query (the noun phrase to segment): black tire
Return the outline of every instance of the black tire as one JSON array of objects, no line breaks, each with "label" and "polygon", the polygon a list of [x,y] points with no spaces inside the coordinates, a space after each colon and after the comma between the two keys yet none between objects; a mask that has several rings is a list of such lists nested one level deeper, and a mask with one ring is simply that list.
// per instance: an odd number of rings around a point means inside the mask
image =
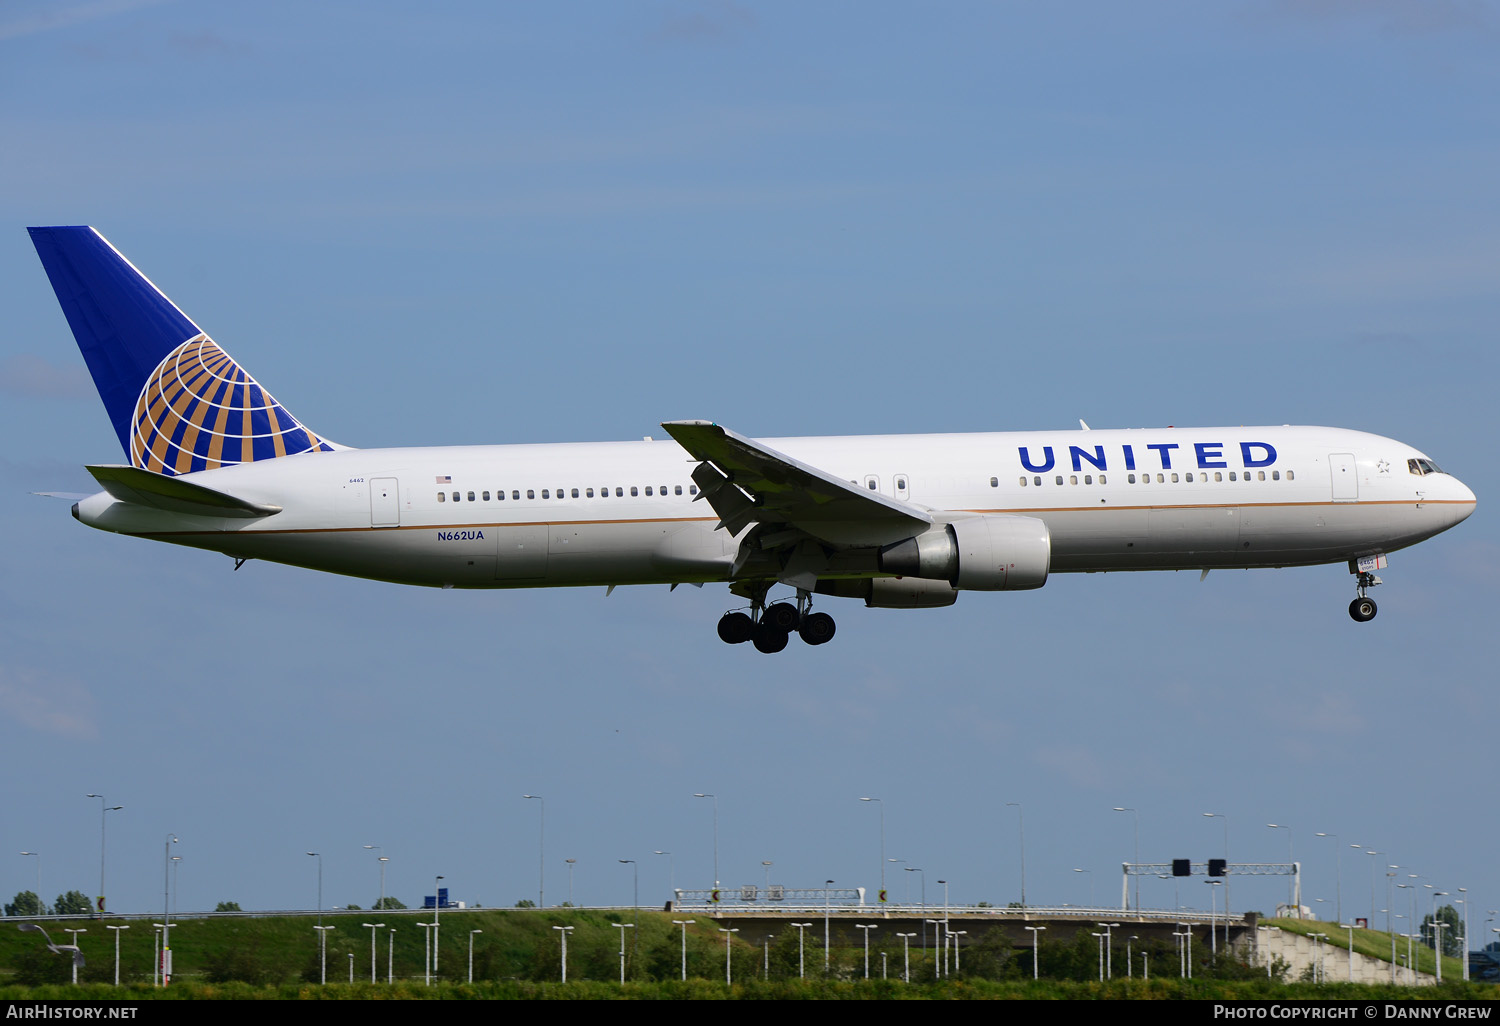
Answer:
[{"label": "black tire", "polygon": [[836,631],[836,625],[834,619],[826,613],[812,613],[804,618],[799,633],[803,641],[810,645],[820,645],[832,640]]},{"label": "black tire", "polygon": [[729,612],[724,615],[718,623],[717,631],[721,640],[729,644],[739,644],[750,640],[754,632],[755,624],[748,615],[742,612]]},{"label": "black tire", "polygon": [[763,622],[756,626],[753,641],[755,648],[762,653],[771,654],[779,652],[786,648],[789,640],[789,634]]},{"label": "black tire", "polygon": [[1377,606],[1373,599],[1362,597],[1352,601],[1349,607],[1349,615],[1357,622],[1368,622],[1376,616]]},{"label": "black tire", "polygon": [[766,608],[762,615],[762,623],[773,626],[785,634],[797,629],[800,617],[796,606],[790,603],[783,602],[774,604]]}]

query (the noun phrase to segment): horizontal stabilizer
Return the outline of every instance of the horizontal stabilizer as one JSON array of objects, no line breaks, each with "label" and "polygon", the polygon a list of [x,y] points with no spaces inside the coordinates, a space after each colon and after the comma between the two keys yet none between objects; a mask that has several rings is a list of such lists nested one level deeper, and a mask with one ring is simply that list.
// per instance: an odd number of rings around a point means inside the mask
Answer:
[{"label": "horizontal stabilizer", "polygon": [[85,467],[109,494],[118,500],[181,514],[242,519],[259,518],[277,514],[283,509],[279,506],[255,503],[175,477],[170,477],[123,465],[101,465]]}]

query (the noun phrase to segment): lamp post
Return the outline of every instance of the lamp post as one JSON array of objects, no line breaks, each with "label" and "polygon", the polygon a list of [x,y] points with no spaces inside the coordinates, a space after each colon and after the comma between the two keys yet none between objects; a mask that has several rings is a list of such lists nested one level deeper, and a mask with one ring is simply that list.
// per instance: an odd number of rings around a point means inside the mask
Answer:
[{"label": "lamp post", "polygon": [[669,894],[673,895],[675,900],[675,859],[672,852],[661,850],[653,850],[654,854],[667,856],[669,861]]},{"label": "lamp post", "polygon": [[681,929],[681,978],[684,982],[687,978],[686,969],[686,925],[694,924],[696,920],[672,920],[673,925],[678,925]]},{"label": "lamp post", "polygon": [[393,984],[393,964],[394,942],[395,929],[391,928],[388,932],[388,985]]},{"label": "lamp post", "polygon": [[567,934],[575,928],[572,926],[553,926],[553,929],[559,931],[561,940],[561,982],[565,984],[567,980]]},{"label": "lamp post", "polygon": [[726,985],[732,985],[731,959],[732,957],[732,934],[739,932],[739,928],[719,928],[719,932],[725,934],[726,940]]},{"label": "lamp post", "polygon": [[574,900],[574,870],[576,863],[576,859],[572,858],[568,858],[564,860],[568,868],[568,903],[570,907],[576,907]]},{"label": "lamp post", "polygon": [[[1211,942],[1211,955],[1216,961],[1217,953],[1217,913],[1216,894],[1221,882],[1217,880],[1204,881],[1211,887],[1211,926],[1210,930]],[[1226,920],[1227,918],[1227,894],[1226,896]]]},{"label": "lamp post", "polygon": [[545,835],[545,801],[543,796],[531,794],[524,794],[523,799],[537,800],[539,804],[539,889],[538,908],[545,907],[544,895]]},{"label": "lamp post", "polygon": [[826,977],[829,971],[830,945],[830,929],[831,895],[830,888],[835,881],[830,879],[825,881],[825,930],[824,971]]},{"label": "lamp post", "polygon": [[805,936],[805,929],[814,925],[810,922],[805,923],[795,923],[789,924],[799,929],[799,979],[805,978],[804,940]]},{"label": "lamp post", "polygon": [[[1134,820],[1134,861],[1136,865],[1140,865],[1139,844],[1139,815],[1137,809],[1122,807],[1114,807],[1112,811],[1132,813]],[[1139,895],[1139,876],[1135,876],[1135,908],[1138,913],[1140,908]]]},{"label": "lamp post", "polygon": [[[164,863],[163,867],[164,875],[164,922],[169,923],[171,910],[170,899],[169,875],[171,863],[170,855],[171,845],[178,842],[177,835],[168,833],[164,842]],[[101,879],[101,894],[103,889]]]},{"label": "lamp post", "polygon": [[43,904],[41,883],[41,857],[40,853],[29,851],[22,851],[18,854],[25,856],[32,856],[36,858],[36,871],[37,881],[35,894],[39,904]]},{"label": "lamp post", "polygon": [[1039,978],[1039,933],[1048,928],[1045,926],[1028,926],[1023,928],[1033,934],[1033,976],[1034,980]]},{"label": "lamp post", "polygon": [[[1206,818],[1219,818],[1223,820],[1224,846],[1224,857],[1226,865],[1226,875],[1228,871],[1229,852],[1227,814],[1218,814],[1207,812],[1202,815]],[[1228,944],[1228,919],[1229,907],[1228,882],[1227,875],[1223,882],[1225,891],[1225,909],[1226,915],[1225,934],[1226,948]]]},{"label": "lamp post", "polygon": [[1026,907],[1025,883],[1025,857],[1024,834],[1024,814],[1021,802],[1006,802],[1007,807],[1015,806],[1018,811],[1018,823],[1020,847],[1021,902],[1022,908]]},{"label": "lamp post", "polygon": [[432,949],[433,945],[433,932],[437,926],[436,921],[432,923],[421,923],[415,924],[424,929],[424,973],[425,985],[430,987],[433,965]]},{"label": "lamp post", "polygon": [[371,974],[370,979],[372,984],[377,981],[377,969],[376,965],[377,945],[376,929],[384,928],[385,923],[363,923],[362,926],[371,929]]},{"label": "lamp post", "polygon": [[119,987],[120,949],[120,931],[129,929],[129,925],[119,925],[121,926],[108,925],[107,929],[114,931],[115,941],[115,960],[114,985]]},{"label": "lamp post", "polygon": [[348,981],[351,985],[354,981],[354,956],[353,952],[348,952]]},{"label": "lamp post", "polygon": [[1093,883],[1092,870],[1081,868],[1074,868],[1072,872],[1088,874],[1088,878],[1090,886],[1090,897],[1089,908],[1095,907],[1095,900]]},{"label": "lamp post", "polygon": [[307,851],[306,855],[317,858],[318,872],[318,888],[317,892],[318,898],[318,923],[321,927],[322,919],[322,856],[319,852]]},{"label": "lamp post", "polygon": [[635,923],[613,923],[612,925],[620,930],[619,965],[619,970],[620,982],[622,986],[625,982],[625,971],[626,967],[625,954],[625,930],[635,928]]},{"label": "lamp post", "polygon": [[903,975],[903,980],[909,984],[910,980],[909,939],[917,935],[913,932],[898,932],[897,935],[903,939],[904,968]]},{"label": "lamp post", "polygon": [[878,804],[880,809],[880,880],[879,903],[885,903],[886,899],[885,862],[885,825],[883,800],[877,797],[860,797],[860,802],[872,802]]},{"label": "lamp post", "polygon": [[[92,798],[98,798],[101,802],[101,856],[100,885],[98,899],[96,905],[96,911],[102,916],[105,909],[105,892],[106,812],[123,810],[123,806],[106,807],[105,795],[89,793],[85,797]],[[42,896],[38,893],[39,901]]]},{"label": "lamp post", "polygon": [[475,935],[482,933],[482,929],[470,929],[469,934],[467,980],[471,985],[473,981],[473,965],[474,939]]},{"label": "lamp post", "polygon": [[769,981],[769,943],[776,936],[773,934],[767,934],[764,940],[764,948],[763,979]]},{"label": "lamp post", "polygon": [[[1332,838],[1336,853],[1336,914],[1341,922],[1343,921],[1341,899],[1341,850],[1338,835],[1325,832],[1318,832],[1315,836]],[[1297,918],[1301,918],[1301,911],[1298,907]]]},{"label": "lamp post", "polygon": [[864,944],[864,979],[869,980],[869,931],[878,928],[878,924],[856,924],[856,928],[863,930]]},{"label": "lamp post", "polygon": [[379,901],[375,907],[384,910],[385,902],[385,864],[388,860],[383,854],[383,847],[375,845],[364,845],[364,850],[373,850],[377,852],[377,861],[379,865],[380,875],[380,894]]},{"label": "lamp post", "polygon": [[437,973],[439,964],[440,911],[443,904],[441,882],[446,876],[436,874],[434,890],[434,913],[432,925],[432,941],[431,958],[432,972]]},{"label": "lamp post", "polygon": [[[1295,865],[1293,850],[1293,836],[1291,826],[1283,824],[1270,823],[1266,825],[1272,829],[1283,829],[1287,831],[1288,839],[1288,861],[1289,865]],[[1295,874],[1289,878],[1289,903],[1296,907],[1296,901],[1294,888],[1295,882]],[[1341,911],[1336,913],[1340,918],[1341,923]]]},{"label": "lamp post", "polygon": [[713,841],[714,863],[714,890],[720,888],[718,846],[718,828],[717,795],[707,793],[694,793],[694,797],[712,799],[713,805]]},{"label": "lamp post", "polygon": [[1105,930],[1106,978],[1112,979],[1112,929],[1120,927],[1120,923],[1098,923],[1097,925]]},{"label": "lamp post", "polygon": [[[78,935],[82,933],[87,932],[86,928],[64,928],[63,932],[73,933],[72,946],[75,952],[75,956],[81,955],[81,950],[78,945]],[[80,960],[78,956],[71,959],[72,965],[72,984],[77,985],[77,969]]]},{"label": "lamp post", "polygon": [[922,942],[924,954],[927,949],[927,936],[925,914],[926,903],[925,902],[925,869],[918,867],[906,867],[904,872],[915,872],[921,874],[922,878],[920,902],[923,913]]},{"label": "lamp post", "polygon": [[948,976],[948,945],[951,927],[950,920],[949,881],[944,879],[936,881],[944,887],[944,913],[942,923],[943,930],[942,937],[942,950],[943,976]]},{"label": "lamp post", "polygon": [[324,926],[318,925],[313,928],[319,932],[315,935],[318,937],[320,958],[320,984],[326,985],[326,940],[327,932],[336,928],[332,926]]}]

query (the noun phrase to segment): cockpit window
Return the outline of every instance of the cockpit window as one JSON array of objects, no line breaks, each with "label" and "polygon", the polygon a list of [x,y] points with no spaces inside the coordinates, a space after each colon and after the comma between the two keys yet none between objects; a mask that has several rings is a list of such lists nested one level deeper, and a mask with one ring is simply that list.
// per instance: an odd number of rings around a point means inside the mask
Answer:
[{"label": "cockpit window", "polygon": [[1424,458],[1414,458],[1408,460],[1408,469],[1411,474],[1419,476],[1425,476],[1426,474],[1443,473],[1437,465],[1428,459]]}]

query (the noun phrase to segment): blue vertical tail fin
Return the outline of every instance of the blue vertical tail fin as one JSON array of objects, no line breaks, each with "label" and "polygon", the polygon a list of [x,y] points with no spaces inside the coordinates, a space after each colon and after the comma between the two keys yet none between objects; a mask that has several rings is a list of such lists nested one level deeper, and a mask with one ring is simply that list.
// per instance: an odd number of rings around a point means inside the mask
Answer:
[{"label": "blue vertical tail fin", "polygon": [[29,233],[131,465],[167,476],[308,452],[339,449],[303,426],[92,227],[29,227]]}]

